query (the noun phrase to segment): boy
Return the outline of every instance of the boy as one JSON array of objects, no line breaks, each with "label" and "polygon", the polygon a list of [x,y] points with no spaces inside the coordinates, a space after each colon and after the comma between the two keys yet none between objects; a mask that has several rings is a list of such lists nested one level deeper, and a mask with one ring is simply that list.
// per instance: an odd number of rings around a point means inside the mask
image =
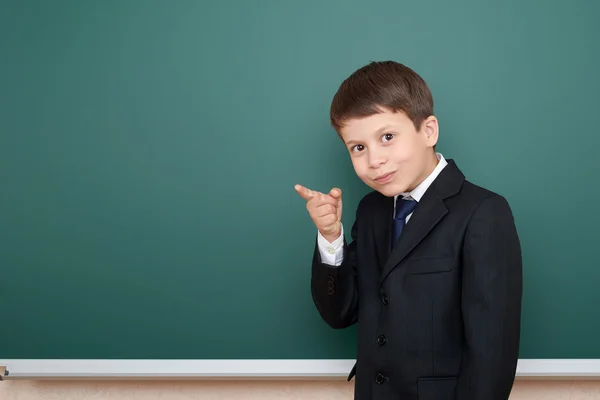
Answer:
[{"label": "boy", "polygon": [[333,328],[344,328],[358,322],[358,358],[347,380],[355,376],[355,399],[451,400],[506,400],[511,392],[518,358],[522,284],[521,250],[511,211],[504,197],[468,182],[453,160],[447,160],[435,150],[438,134],[438,122],[433,113],[433,100],[428,86],[413,70],[396,62],[374,62],[359,69],[343,82],[333,99],[330,112],[331,123],[348,149],[355,171],[362,181],[374,190],[360,201],[351,231],[352,242],[346,243],[342,222],[342,192],[335,188],[325,195],[296,184],[295,190],[307,201],[306,207],[318,231],[312,266],[312,294],[315,305],[322,318]]}]

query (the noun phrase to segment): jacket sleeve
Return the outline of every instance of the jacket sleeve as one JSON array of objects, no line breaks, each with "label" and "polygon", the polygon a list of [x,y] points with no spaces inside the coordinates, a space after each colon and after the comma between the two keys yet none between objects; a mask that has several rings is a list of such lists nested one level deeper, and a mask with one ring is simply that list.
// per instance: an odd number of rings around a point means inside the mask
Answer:
[{"label": "jacket sleeve", "polygon": [[311,289],[313,301],[319,313],[324,321],[333,328],[338,329],[353,325],[357,320],[358,298],[356,266],[357,232],[359,221],[358,213],[351,230],[351,242],[347,243],[345,237],[343,243],[343,260],[339,266],[330,265],[322,262],[317,243],[315,246],[312,263]]},{"label": "jacket sleeve", "polygon": [[463,250],[462,308],[466,346],[463,354],[456,395],[456,400],[508,400],[514,382],[519,352],[522,288],[522,269],[521,248],[511,210],[507,202],[502,196],[495,195],[484,200],[474,212],[467,227]]}]

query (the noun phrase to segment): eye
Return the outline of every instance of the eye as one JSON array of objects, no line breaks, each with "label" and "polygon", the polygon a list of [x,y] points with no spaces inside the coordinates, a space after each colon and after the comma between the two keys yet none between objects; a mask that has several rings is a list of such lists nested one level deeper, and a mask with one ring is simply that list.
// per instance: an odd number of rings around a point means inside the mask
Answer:
[{"label": "eye", "polygon": [[356,145],[351,148],[351,150],[354,152],[359,152],[363,150],[364,150],[364,146],[362,145]]},{"label": "eye", "polygon": [[382,135],[382,139],[384,142],[389,141],[393,139],[395,135],[390,133],[389,133]]}]

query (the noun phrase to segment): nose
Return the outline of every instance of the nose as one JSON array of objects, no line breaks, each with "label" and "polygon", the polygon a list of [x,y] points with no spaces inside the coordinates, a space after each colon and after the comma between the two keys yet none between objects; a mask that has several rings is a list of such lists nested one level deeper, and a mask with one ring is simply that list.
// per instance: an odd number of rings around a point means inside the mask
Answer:
[{"label": "nose", "polygon": [[384,164],[386,159],[384,154],[380,151],[376,151],[370,150],[368,154],[368,158],[369,166],[372,168],[378,168]]}]

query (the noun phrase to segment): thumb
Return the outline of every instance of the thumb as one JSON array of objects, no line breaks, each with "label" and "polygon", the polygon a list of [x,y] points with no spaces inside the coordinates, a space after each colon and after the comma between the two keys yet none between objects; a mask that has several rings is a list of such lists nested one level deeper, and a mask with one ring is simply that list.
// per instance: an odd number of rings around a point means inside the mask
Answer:
[{"label": "thumb", "polygon": [[330,192],[330,196],[335,197],[333,198],[340,199],[341,201],[342,194],[341,189],[336,188],[332,188]]},{"label": "thumb", "polygon": [[337,216],[339,221],[341,221],[342,215],[342,193],[341,189],[336,188],[332,188],[329,194],[329,195],[338,200],[337,211]]}]

